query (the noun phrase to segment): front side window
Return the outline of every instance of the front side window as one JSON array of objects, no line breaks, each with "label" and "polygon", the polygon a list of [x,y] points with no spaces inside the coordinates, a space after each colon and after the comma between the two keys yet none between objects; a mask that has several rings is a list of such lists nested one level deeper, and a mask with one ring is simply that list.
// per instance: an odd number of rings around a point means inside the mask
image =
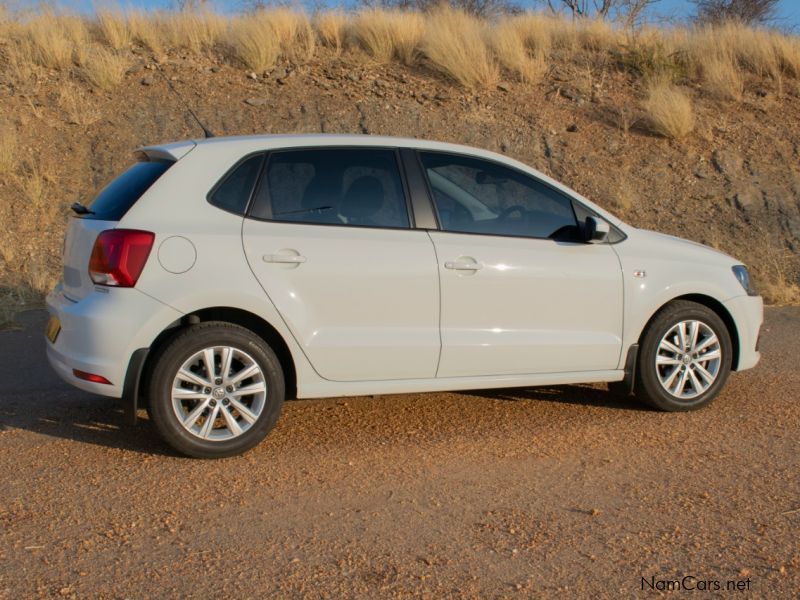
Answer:
[{"label": "front side window", "polygon": [[579,231],[571,200],[566,196],[541,182],[518,171],[493,162],[466,156],[421,152],[420,158],[427,177],[443,231],[565,240],[579,240]]},{"label": "front side window", "polygon": [[267,220],[299,223],[391,228],[409,228],[409,221],[407,205],[395,152],[391,150],[367,148],[350,149],[333,148],[325,149],[280,151],[271,153],[263,179],[255,198],[251,216]]}]

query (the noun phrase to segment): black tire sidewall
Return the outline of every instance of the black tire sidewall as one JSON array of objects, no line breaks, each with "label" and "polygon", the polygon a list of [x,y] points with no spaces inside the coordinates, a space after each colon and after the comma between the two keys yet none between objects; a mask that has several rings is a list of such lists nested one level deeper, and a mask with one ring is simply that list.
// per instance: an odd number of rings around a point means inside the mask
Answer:
[{"label": "black tire sidewall", "polygon": [[[674,412],[697,410],[707,405],[719,394],[727,379],[731,369],[733,350],[728,328],[719,316],[709,308],[693,302],[683,301],[670,305],[655,317],[646,330],[637,363],[638,396],[657,409]],[[696,320],[704,323],[713,330],[719,339],[722,353],[722,362],[716,379],[708,390],[692,400],[679,400],[662,388],[654,365],[659,343],[663,337],[675,324],[686,320]]]},{"label": "black tire sidewall", "polygon": [[[250,449],[262,441],[277,422],[285,395],[285,383],[280,363],[276,355],[263,340],[248,330],[231,324],[209,322],[188,327],[176,334],[154,358],[149,388],[148,411],[164,441],[180,453],[197,458],[221,458],[240,454]],[[172,408],[171,390],[175,375],[184,362],[194,353],[207,347],[225,345],[244,350],[257,362],[263,373],[267,384],[267,395],[264,408],[256,423],[240,436],[227,441],[211,441],[201,440],[187,431],[179,421]]]}]

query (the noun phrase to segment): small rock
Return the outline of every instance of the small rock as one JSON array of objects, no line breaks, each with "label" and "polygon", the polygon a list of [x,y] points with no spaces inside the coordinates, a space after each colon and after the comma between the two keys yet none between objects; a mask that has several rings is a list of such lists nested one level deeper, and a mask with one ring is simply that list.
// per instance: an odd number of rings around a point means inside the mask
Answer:
[{"label": "small rock", "polygon": [[590,515],[593,516],[598,516],[601,512],[600,510],[596,508],[592,508],[589,512]]},{"label": "small rock", "polygon": [[154,82],[153,78],[151,76],[147,76],[141,79],[141,84],[145,86],[149,86],[153,84]]},{"label": "small rock", "polygon": [[577,89],[570,87],[563,87],[559,89],[559,94],[563,97],[567,99],[571,100],[577,103],[583,103],[583,96]]},{"label": "small rock", "polygon": [[439,93],[438,91],[434,97],[435,100],[437,100],[441,101],[450,99],[450,95],[444,92],[440,91]]},{"label": "small rock", "polygon": [[385,80],[381,79],[378,78],[373,81],[373,85],[377,87],[387,87],[390,85]]},{"label": "small rock", "polygon": [[359,74],[354,72],[351,72],[347,74],[347,78],[351,80],[352,81],[359,81],[361,78]]},{"label": "small rock", "polygon": [[769,92],[764,88],[758,88],[755,90],[755,94],[759,97],[763,98],[768,96]]},{"label": "small rock", "polygon": [[739,190],[734,194],[733,201],[735,207],[741,211],[746,212],[753,210],[761,203],[763,196],[760,189],[753,185],[747,185],[747,186]]},{"label": "small rock", "polygon": [[726,150],[721,150],[717,149],[712,154],[711,160],[716,169],[728,178],[732,178],[736,176],[742,168],[743,164],[743,160],[741,156],[734,152]]},{"label": "small rock", "polygon": [[262,98],[249,98],[244,100],[245,103],[251,106],[261,106],[266,105],[267,101],[266,99]]},{"label": "small rock", "polygon": [[252,80],[257,80],[258,78],[257,74],[254,72],[249,72],[247,75],[248,78]]},{"label": "small rock", "polygon": [[497,89],[504,92],[509,92],[510,90],[509,86],[507,84],[503,83],[499,83],[497,86]]},{"label": "small rock", "polygon": [[272,76],[277,80],[284,79],[288,76],[288,71],[284,68],[280,68],[278,69],[277,69],[272,72]]},{"label": "small rock", "polygon": [[577,124],[573,123],[574,124],[570,124],[566,129],[567,132],[573,132],[573,133],[578,131],[578,127]]},{"label": "small rock", "polygon": [[133,65],[126,71],[126,74],[131,75],[136,74],[140,72],[144,69],[144,65],[141,63],[137,63]]},{"label": "small rock", "polygon": [[210,70],[213,73],[218,73],[221,69],[219,66],[215,65],[211,67]]}]

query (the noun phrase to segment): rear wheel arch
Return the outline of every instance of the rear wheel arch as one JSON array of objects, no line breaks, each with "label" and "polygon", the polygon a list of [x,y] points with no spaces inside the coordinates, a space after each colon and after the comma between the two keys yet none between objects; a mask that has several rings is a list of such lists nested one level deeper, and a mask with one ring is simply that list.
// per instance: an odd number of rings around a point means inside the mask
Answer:
[{"label": "rear wheel arch", "polygon": [[281,365],[285,382],[287,399],[296,397],[296,370],[294,359],[288,346],[284,339],[274,326],[261,317],[253,313],[242,309],[230,307],[210,307],[191,312],[172,324],[159,334],[150,346],[147,359],[142,370],[141,381],[139,385],[139,390],[147,390],[149,386],[149,377],[152,370],[152,359],[158,354],[157,350],[166,343],[175,335],[189,325],[210,321],[221,321],[238,325],[253,332],[265,341],[277,356]]}]

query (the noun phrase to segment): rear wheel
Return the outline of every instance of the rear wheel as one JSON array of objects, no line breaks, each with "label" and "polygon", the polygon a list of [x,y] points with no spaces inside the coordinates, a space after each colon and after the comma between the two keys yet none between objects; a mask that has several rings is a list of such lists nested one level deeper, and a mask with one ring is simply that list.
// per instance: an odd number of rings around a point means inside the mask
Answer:
[{"label": "rear wheel", "polygon": [[730,372],[732,355],[732,345],[727,328],[719,316],[706,306],[688,301],[675,301],[663,309],[650,324],[645,332],[637,362],[637,397],[656,408],[667,411],[685,411],[698,409],[708,404],[718,395]]},{"label": "rear wheel", "polygon": [[179,333],[162,348],[154,358],[148,407],[150,415],[163,439],[176,450],[189,456],[203,458],[220,458],[240,454],[257,445],[275,425],[284,399],[284,380],[281,366],[275,354],[263,340],[248,330],[233,324],[221,322],[209,322],[191,326]]}]

